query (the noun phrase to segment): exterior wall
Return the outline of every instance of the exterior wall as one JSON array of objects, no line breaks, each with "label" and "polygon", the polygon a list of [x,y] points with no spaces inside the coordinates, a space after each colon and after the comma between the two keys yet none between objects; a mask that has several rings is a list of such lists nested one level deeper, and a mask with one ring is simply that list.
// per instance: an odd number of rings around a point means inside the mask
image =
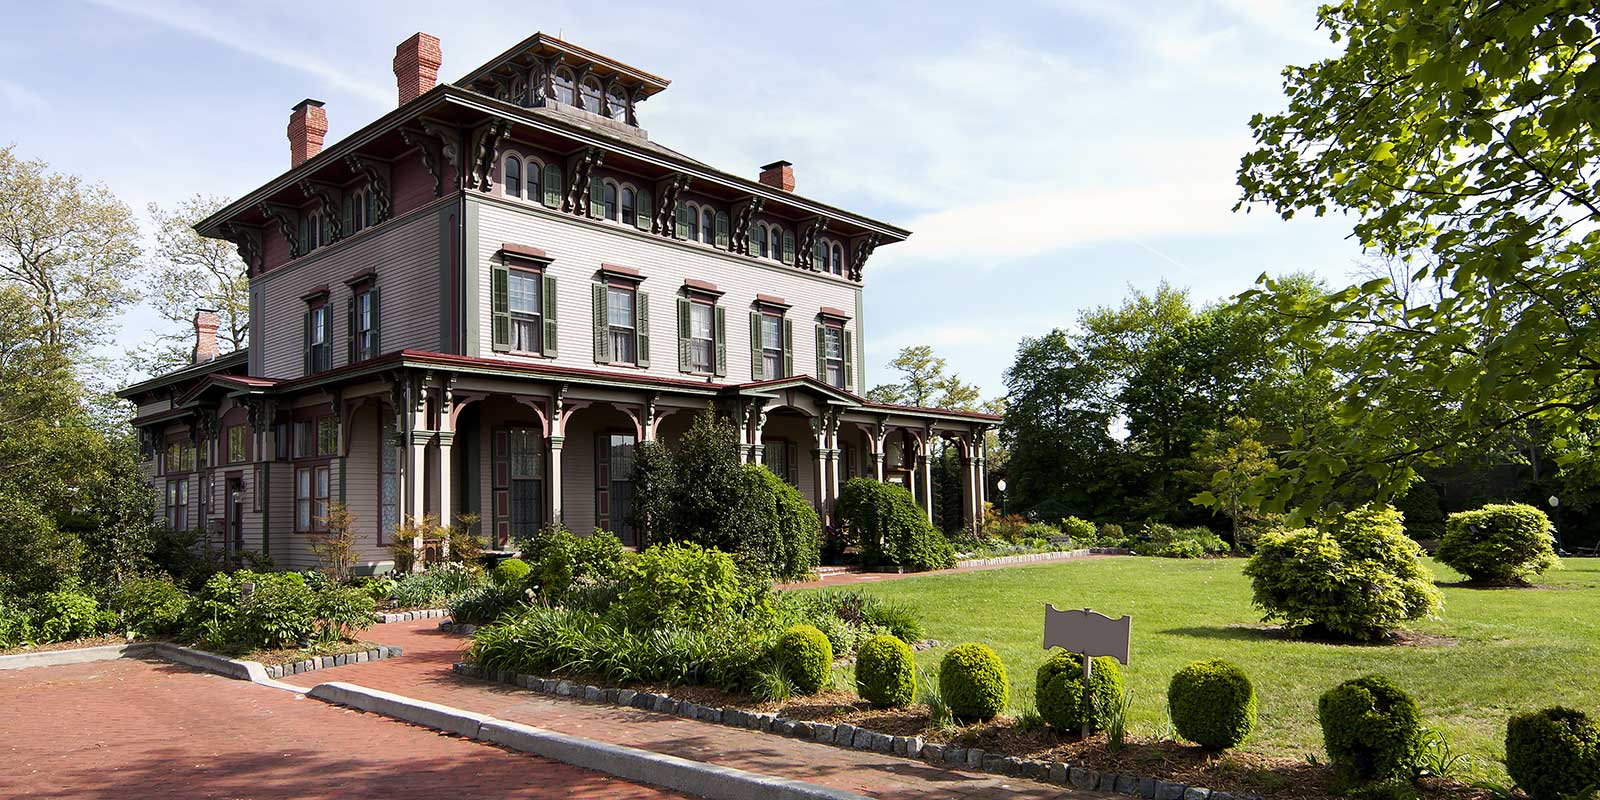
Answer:
[{"label": "exterior wall", "polygon": [[[799,375],[816,373],[815,325],[819,308],[827,305],[849,312],[857,309],[858,287],[844,279],[812,273],[769,260],[759,260],[720,251],[712,247],[653,236],[619,224],[552,212],[539,206],[492,197],[474,197],[469,201],[467,238],[476,244],[476,269],[467,275],[469,297],[476,301],[469,318],[467,354],[590,369],[601,369],[680,379],[687,376],[678,370],[676,298],[681,297],[685,278],[709,282],[725,293],[718,302],[726,311],[727,377],[715,379],[720,383],[743,383],[751,380],[749,315],[758,294],[780,297],[791,306],[786,316],[794,325],[794,368]],[[557,279],[558,356],[554,359],[493,352],[490,275],[502,242],[540,247],[553,259],[547,271]],[[639,289],[649,295],[651,366],[647,369],[594,363],[591,285],[602,262],[639,270],[644,277]],[[859,310],[846,326],[855,338],[856,390],[860,387],[861,340],[859,336]]]},{"label": "exterior wall", "polygon": [[380,536],[381,518],[379,512],[379,464],[382,439],[380,432],[380,405],[370,400],[351,415],[347,432],[349,447],[347,456],[343,459],[342,482],[337,488],[347,509],[355,518],[357,563],[374,563],[392,560]]},{"label": "exterior wall", "polygon": [[819,505],[818,479],[816,467],[816,437],[811,431],[809,418],[794,414],[772,414],[768,419],[762,434],[762,441],[764,445],[774,440],[783,440],[794,453],[792,461],[794,472],[791,482],[814,507]]}]

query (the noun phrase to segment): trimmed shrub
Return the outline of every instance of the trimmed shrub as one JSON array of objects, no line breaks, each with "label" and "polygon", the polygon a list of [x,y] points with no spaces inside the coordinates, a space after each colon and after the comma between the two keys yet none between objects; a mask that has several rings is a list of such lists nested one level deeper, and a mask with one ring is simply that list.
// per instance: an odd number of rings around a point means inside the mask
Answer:
[{"label": "trimmed shrub", "polygon": [[[238,605],[239,630],[236,642],[250,647],[277,648],[295,644],[310,637],[318,621],[318,595],[307,587],[299,574],[285,572],[284,577],[299,579],[258,581],[254,592]],[[362,593],[362,598],[371,603],[370,599]]]},{"label": "trimmed shrub", "polygon": [[1104,548],[1121,548],[1127,546],[1128,540],[1121,526],[1113,523],[1105,523],[1100,525],[1096,533],[1096,546]]},{"label": "trimmed shrub", "polygon": [[1415,763],[1421,746],[1420,712],[1416,702],[1395,684],[1382,676],[1371,675],[1344,682],[1323,694],[1318,700],[1318,713],[1327,752],[1332,763],[1345,777],[1363,781],[1371,781],[1408,776]]},{"label": "trimmed shrub", "polygon": [[1090,681],[1089,706],[1085,705],[1082,655],[1057,649],[1037,670],[1035,705],[1041,717],[1052,727],[1068,732],[1080,732],[1087,716],[1093,731],[1106,728],[1109,714],[1123,696],[1124,682],[1118,661],[1109,657],[1094,658]]},{"label": "trimmed shrub", "polygon": [[1254,730],[1257,720],[1257,698],[1252,683],[1242,669],[1226,660],[1194,661],[1175,674],[1171,680],[1168,693],[1169,714],[1178,734],[1188,740],[1210,749],[1225,749],[1237,746]]},{"label": "trimmed shrub", "polygon": [[881,708],[904,708],[913,702],[916,689],[916,674],[913,651],[910,645],[895,636],[885,634],[874,637],[859,648],[856,664],[856,679],[858,694],[875,706]]},{"label": "trimmed shrub", "polygon": [[522,584],[531,572],[531,568],[528,563],[519,558],[509,558],[501,561],[495,565],[490,574],[491,580],[496,584],[501,586]]},{"label": "trimmed shrub", "polygon": [[796,625],[785,630],[779,637],[773,649],[773,656],[800,694],[816,694],[829,682],[833,659],[833,651],[828,639],[819,629],[808,625]]},{"label": "trimmed shrub", "polygon": [[127,631],[140,635],[156,635],[170,633],[178,629],[189,601],[188,595],[166,576],[132,578],[124,581],[112,593],[112,604],[120,614],[123,626]]},{"label": "trimmed shrub", "polygon": [[1490,504],[1478,509],[1450,514],[1446,522],[1446,532],[1436,554],[1438,560],[1475,581],[1500,584],[1525,583],[1531,577],[1559,563],[1553,547],[1554,528],[1543,510],[1524,504]]},{"label": "trimmed shrub", "polygon": [[965,643],[955,647],[945,655],[940,664],[939,677],[940,693],[953,714],[960,719],[970,721],[985,721],[993,718],[1005,709],[1009,696],[1009,684],[1003,663],[993,649],[980,643]]},{"label": "trimmed shrub", "polygon": [[1280,621],[1286,626],[1360,640],[1378,639],[1410,620],[1434,616],[1442,606],[1442,597],[1422,561],[1420,547],[1404,534],[1399,514],[1389,507],[1367,507],[1344,514],[1323,528],[1268,532],[1256,543],[1256,551],[1243,572],[1252,579],[1255,604],[1266,612],[1265,621]]},{"label": "trimmed shrub", "polygon": [[620,601],[630,623],[643,627],[667,625],[693,629],[709,629],[729,618],[746,596],[734,558],[721,551],[689,543],[667,542],[651,546],[629,562]]},{"label": "trimmed shrub", "polygon": [[1580,711],[1558,707],[1512,716],[1507,725],[1505,762],[1510,778],[1534,800],[1555,800],[1580,796],[1586,789],[1592,791],[1600,782],[1600,727]]},{"label": "trimmed shrub", "polygon": [[561,524],[550,524],[539,529],[534,536],[519,542],[523,558],[530,568],[529,580],[536,585],[540,593],[549,599],[559,601],[578,584],[606,582],[617,579],[622,572],[625,552],[619,539],[612,533],[597,529],[590,537],[578,537]]},{"label": "trimmed shrub", "polygon": [[1091,547],[1095,546],[1098,539],[1094,524],[1086,520],[1073,516],[1069,516],[1061,520],[1059,527],[1062,532],[1071,538],[1075,546]]},{"label": "trimmed shrub", "polygon": [[946,538],[933,527],[908,491],[902,487],[865,478],[856,478],[848,482],[838,501],[839,517],[856,539],[862,564],[869,566],[898,566],[920,571],[953,567],[955,563],[954,549]]}]

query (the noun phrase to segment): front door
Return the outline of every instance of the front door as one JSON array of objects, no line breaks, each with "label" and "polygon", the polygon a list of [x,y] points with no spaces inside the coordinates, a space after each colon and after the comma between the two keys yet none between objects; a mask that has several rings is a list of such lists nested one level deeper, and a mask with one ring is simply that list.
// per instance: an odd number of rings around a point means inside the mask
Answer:
[{"label": "front door", "polygon": [[596,449],[596,494],[597,528],[614,532],[626,546],[638,546],[637,535],[631,521],[633,452],[637,437],[630,433],[602,433],[597,436]]},{"label": "front door", "polygon": [[226,481],[225,505],[226,521],[226,548],[230,558],[237,559],[244,550],[243,522],[243,503],[242,476],[229,476]]}]

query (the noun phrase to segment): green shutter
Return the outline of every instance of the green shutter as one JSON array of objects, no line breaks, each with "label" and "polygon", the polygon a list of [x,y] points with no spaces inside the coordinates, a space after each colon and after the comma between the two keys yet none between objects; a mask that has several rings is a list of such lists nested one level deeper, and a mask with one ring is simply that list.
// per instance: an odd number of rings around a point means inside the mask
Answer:
[{"label": "green shutter", "polygon": [[545,273],[542,280],[542,306],[543,328],[541,340],[541,351],[544,356],[554,357],[558,354],[557,321],[557,299],[556,277]]},{"label": "green shutter", "polygon": [[351,234],[353,230],[353,213],[354,203],[352,195],[347,194],[342,198],[341,209],[341,234],[347,236]]},{"label": "green shutter", "polygon": [[311,317],[311,312],[309,309],[303,313],[303,335],[302,339],[303,361],[303,374],[309,375],[311,372],[312,361],[311,350],[312,326]]},{"label": "green shutter", "polygon": [[651,363],[650,354],[650,336],[649,297],[648,293],[636,290],[635,305],[635,333],[636,337],[637,365],[648,369]]},{"label": "green shutter", "polygon": [[675,234],[678,239],[688,239],[689,213],[689,209],[684,203],[680,202],[676,206],[676,213]]},{"label": "green shutter", "polygon": [[356,343],[357,331],[356,297],[353,293],[347,301],[347,364],[354,364],[357,359]]},{"label": "green shutter", "polygon": [[607,300],[607,286],[603,283],[597,282],[592,285],[593,295],[593,339],[594,359],[596,363],[607,363],[611,361],[610,343],[608,327]]},{"label": "green shutter", "polygon": [[794,332],[792,319],[783,319],[784,377],[791,377],[795,376],[794,359]]},{"label": "green shutter", "polygon": [[686,298],[677,298],[678,324],[678,359],[680,372],[692,372],[691,343],[691,301]]},{"label": "green shutter", "polygon": [[725,250],[730,248],[730,221],[727,212],[717,212],[716,216],[715,239],[715,246]]},{"label": "green shutter", "polygon": [[603,201],[603,181],[597,177],[591,177],[588,186],[589,201],[588,205],[590,218],[599,219],[606,217]]},{"label": "green shutter", "polygon": [[714,327],[715,357],[714,370],[716,376],[723,377],[727,375],[726,341],[726,319],[725,308],[719,305],[714,308]]},{"label": "green shutter", "polygon": [[647,231],[651,229],[653,211],[652,210],[651,196],[648,190],[641,189],[636,194],[636,227],[641,230]]},{"label": "green shutter", "polygon": [[492,319],[492,350],[497,351],[510,351],[511,341],[508,293],[509,271],[504,262],[493,264],[491,309]]},{"label": "green shutter", "polygon": [[561,199],[563,180],[561,167],[553,162],[545,166],[543,180],[543,204],[550,208],[559,208],[561,204]]},{"label": "green shutter", "polygon": [[795,239],[792,231],[784,231],[782,238],[782,262],[787,265],[793,265],[795,261]]},{"label": "green shutter", "polygon": [[370,298],[371,332],[369,357],[376,357],[382,353],[380,346],[381,332],[381,324],[380,311],[381,305],[380,288],[374,287],[369,290]]},{"label": "green shutter", "polygon": [[844,385],[845,390],[854,391],[853,347],[853,335],[849,329],[843,329],[842,334],[842,349]]},{"label": "green shutter", "polygon": [[825,326],[819,324],[815,326],[816,342],[816,371],[815,375],[819,381],[826,383],[826,341]]},{"label": "green shutter", "polygon": [[753,310],[750,314],[751,366],[752,380],[758,381],[765,380],[762,336],[761,325],[762,321],[760,312]]}]

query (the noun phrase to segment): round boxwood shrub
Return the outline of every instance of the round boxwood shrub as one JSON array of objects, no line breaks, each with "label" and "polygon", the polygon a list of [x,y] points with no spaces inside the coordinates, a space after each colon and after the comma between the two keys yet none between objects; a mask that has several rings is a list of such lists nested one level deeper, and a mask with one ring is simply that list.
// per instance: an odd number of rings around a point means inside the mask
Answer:
[{"label": "round boxwood shrub", "polygon": [[491,578],[496,585],[504,586],[521,584],[527,578],[531,571],[530,565],[519,558],[509,558],[499,562],[491,571]]},{"label": "round boxwood shrub", "polygon": [[1106,728],[1108,713],[1122,697],[1124,684],[1120,667],[1114,659],[1102,656],[1094,659],[1090,682],[1090,705],[1086,707],[1082,673],[1083,663],[1081,654],[1057,650],[1037,669],[1035,705],[1041,717],[1052,727],[1069,732],[1079,732],[1087,716],[1093,731]]},{"label": "round boxwood shrub", "polygon": [[1445,535],[1436,553],[1437,559],[1476,582],[1503,584],[1519,584],[1555,565],[1557,558],[1553,547],[1554,533],[1550,520],[1541,509],[1525,504],[1491,504],[1475,510],[1453,513],[1447,518]]},{"label": "round boxwood shrub", "polygon": [[1333,765],[1348,778],[1369,781],[1405,776],[1415,764],[1421,740],[1420,714],[1416,701],[1384,676],[1369,675],[1342,683],[1322,695],[1318,702],[1318,713],[1327,752]]},{"label": "round boxwood shrub", "polygon": [[1505,762],[1509,776],[1534,800],[1555,800],[1566,797],[1577,797],[1584,789],[1594,787],[1600,780],[1600,727],[1580,711],[1559,707],[1512,716],[1507,725]]},{"label": "round boxwood shrub", "polygon": [[913,702],[916,686],[916,678],[913,651],[907,643],[892,635],[880,634],[869,640],[858,649],[856,665],[856,681],[859,694],[875,706],[882,708],[904,708]]},{"label": "round boxwood shrub", "polygon": [[847,483],[837,503],[839,517],[858,545],[861,563],[866,566],[897,566],[919,571],[950,568],[955,566],[954,549],[945,536],[933,527],[910,493],[903,487],[866,478],[855,478]]},{"label": "round boxwood shrub", "polygon": [[1009,697],[1009,684],[1003,663],[993,649],[980,643],[966,643],[957,646],[945,655],[940,664],[939,679],[940,692],[953,715],[959,719],[985,721],[993,718],[1005,708]]},{"label": "round boxwood shrub", "polygon": [[785,630],[777,640],[774,650],[774,658],[801,694],[815,694],[828,684],[833,660],[833,652],[828,638],[818,628],[808,625],[796,625]]},{"label": "round boxwood shrub", "polygon": [[1178,734],[1188,740],[1207,748],[1224,749],[1237,746],[1253,731],[1257,720],[1257,699],[1252,683],[1242,669],[1230,662],[1219,660],[1191,662],[1171,678],[1168,694],[1169,713]]},{"label": "round boxwood shrub", "polygon": [[1343,514],[1321,528],[1263,533],[1244,572],[1252,580],[1255,604],[1266,611],[1265,619],[1281,621],[1288,628],[1359,640],[1379,639],[1407,622],[1435,615],[1442,606],[1442,597],[1422,561],[1420,547],[1404,534],[1400,514],[1388,506],[1368,506]]}]

